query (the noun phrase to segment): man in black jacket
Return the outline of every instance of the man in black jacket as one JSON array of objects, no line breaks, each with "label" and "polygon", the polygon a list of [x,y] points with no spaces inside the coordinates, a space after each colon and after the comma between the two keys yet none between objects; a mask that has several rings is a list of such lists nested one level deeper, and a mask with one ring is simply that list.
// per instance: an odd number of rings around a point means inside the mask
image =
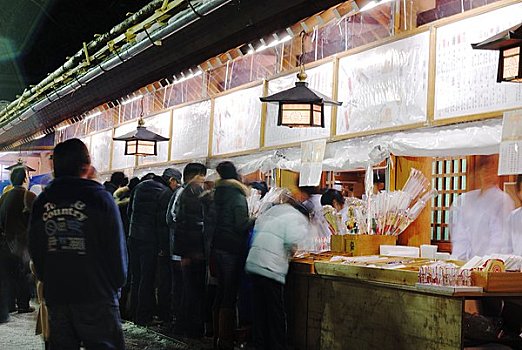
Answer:
[{"label": "man in black jacket", "polygon": [[142,325],[151,325],[154,309],[154,281],[158,255],[161,249],[169,246],[169,230],[165,218],[169,196],[164,196],[164,200],[160,200],[165,191],[171,191],[177,185],[176,178],[180,174],[177,170],[168,168],[164,171],[162,176],[156,176],[137,185],[132,194],[128,209],[128,215],[130,219],[129,247],[131,271],[131,308],[130,312],[137,324]]},{"label": "man in black jacket", "polygon": [[36,197],[35,194],[27,190],[29,179],[25,166],[20,166],[12,169],[10,177],[11,182],[14,188],[0,198],[0,230],[2,234],[8,248],[3,252],[7,259],[1,264],[0,269],[8,269],[11,304],[16,299],[17,308],[19,313],[33,312],[34,308],[30,307],[31,274],[29,267],[29,262],[27,228],[29,223],[29,217],[33,202]]},{"label": "man in black jacket", "polygon": [[124,235],[118,209],[112,197],[101,184],[87,179],[90,168],[90,156],[84,143],[77,139],[70,139],[56,146],[53,154],[54,172],[55,178],[37,198],[34,203],[30,221],[29,234],[29,250],[38,280],[43,281],[44,295],[49,314],[50,342],[50,349],[79,349],[81,342],[86,349],[125,349],[118,304],[118,290],[124,285],[127,272],[127,254]]},{"label": "man in black jacket", "polygon": [[183,175],[184,185],[178,192],[171,211],[174,224],[174,242],[173,253],[181,257],[181,265],[183,284],[183,293],[181,309],[180,324],[188,337],[201,337],[203,333],[203,313],[204,305],[206,268],[204,234],[204,210],[200,197],[202,193],[207,169],[204,165],[197,163],[189,163],[184,169]]}]

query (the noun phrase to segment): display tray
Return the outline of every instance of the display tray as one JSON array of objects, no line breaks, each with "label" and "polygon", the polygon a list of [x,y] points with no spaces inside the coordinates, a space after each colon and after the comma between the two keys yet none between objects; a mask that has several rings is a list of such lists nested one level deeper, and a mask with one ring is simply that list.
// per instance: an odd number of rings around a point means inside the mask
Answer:
[{"label": "display tray", "polygon": [[370,256],[349,261],[315,261],[315,272],[320,275],[340,277],[362,280],[391,283],[395,284],[413,286],[418,282],[418,271],[420,266],[428,264],[431,261],[427,259],[375,256]]},{"label": "display tray", "polygon": [[473,285],[483,287],[484,291],[489,292],[511,292],[513,293],[522,292],[522,272],[491,272],[473,271],[472,274]]}]

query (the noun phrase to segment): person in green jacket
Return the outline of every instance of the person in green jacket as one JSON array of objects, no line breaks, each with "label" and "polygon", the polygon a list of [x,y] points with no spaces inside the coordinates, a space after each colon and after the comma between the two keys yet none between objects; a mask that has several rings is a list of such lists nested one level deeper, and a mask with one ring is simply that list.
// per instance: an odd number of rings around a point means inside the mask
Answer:
[{"label": "person in green jacket", "polygon": [[217,293],[213,309],[214,327],[214,336],[219,349],[234,349],[235,311],[238,291],[240,284],[248,247],[249,232],[253,222],[249,217],[246,197],[249,189],[239,181],[239,176],[233,163],[226,161],[219,164],[216,169],[221,179],[217,181],[215,186],[214,201],[216,214],[215,229],[213,240],[213,254],[216,264],[218,283]]}]

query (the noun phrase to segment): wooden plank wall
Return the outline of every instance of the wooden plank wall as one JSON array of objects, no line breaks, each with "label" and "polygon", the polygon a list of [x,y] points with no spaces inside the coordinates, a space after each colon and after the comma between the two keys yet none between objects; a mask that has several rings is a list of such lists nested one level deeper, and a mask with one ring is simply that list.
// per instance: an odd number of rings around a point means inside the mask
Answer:
[{"label": "wooden plank wall", "polygon": [[[419,170],[431,181],[432,171],[432,158],[426,157],[394,157],[394,167],[391,172],[390,181],[390,190],[397,190],[402,189],[410,174],[411,169],[415,168]],[[398,245],[419,246],[422,244],[430,244],[431,238],[431,203],[428,204],[415,221],[398,237]]]}]

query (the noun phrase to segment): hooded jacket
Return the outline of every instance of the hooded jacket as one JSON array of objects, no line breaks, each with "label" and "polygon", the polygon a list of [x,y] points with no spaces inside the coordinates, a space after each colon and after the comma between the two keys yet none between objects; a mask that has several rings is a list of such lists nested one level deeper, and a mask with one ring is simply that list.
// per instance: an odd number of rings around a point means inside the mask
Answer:
[{"label": "hooded jacket", "polygon": [[125,240],[118,208],[110,194],[102,185],[94,181],[75,177],[61,177],[52,181],[34,202],[29,229],[29,249],[34,265],[37,278],[44,283],[44,296],[48,305],[67,304],[97,303],[118,304],[118,290],[124,285],[127,272],[127,254]]},{"label": "hooded jacket", "polygon": [[248,188],[238,181],[233,179],[227,179],[225,180],[217,180],[215,188],[214,201],[216,214],[215,229],[213,240],[213,248],[235,254],[246,254],[249,235],[249,231],[252,226],[253,221],[249,218],[248,208],[246,198],[248,192]]},{"label": "hooded jacket", "polygon": [[285,279],[288,272],[289,262],[292,252],[296,250],[300,243],[304,241],[310,229],[308,218],[290,204],[279,204],[271,208],[259,217],[256,222],[254,229],[254,236],[251,247],[246,261],[245,270],[249,273],[255,274],[269,278],[283,284],[285,283]]}]

